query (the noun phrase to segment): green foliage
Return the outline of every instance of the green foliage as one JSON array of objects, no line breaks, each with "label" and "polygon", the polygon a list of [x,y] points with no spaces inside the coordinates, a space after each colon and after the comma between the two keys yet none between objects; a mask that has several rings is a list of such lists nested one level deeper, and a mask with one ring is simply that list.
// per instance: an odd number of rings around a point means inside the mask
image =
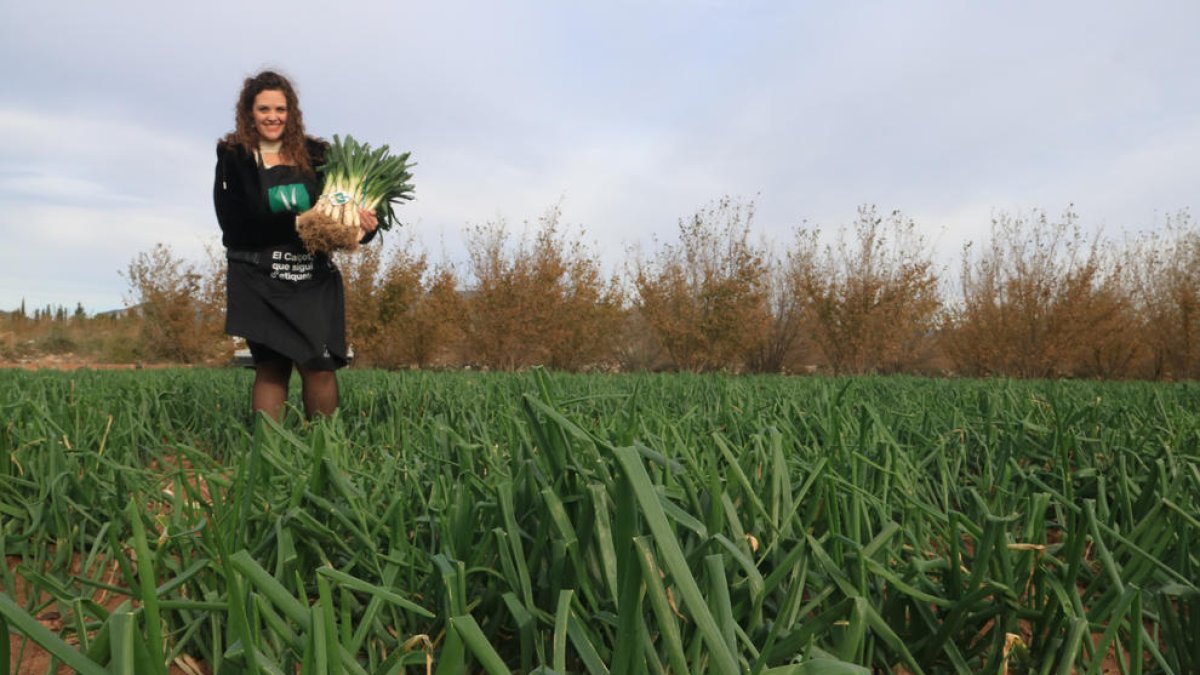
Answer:
[{"label": "green foliage", "polygon": [[[1200,527],[1200,420],[1196,385],[698,376],[600,376],[347,372],[341,414],[308,427],[251,420],[243,408],[251,374],[239,371],[168,370],[148,372],[0,373],[0,552],[22,560],[15,571],[50,600],[14,603],[12,576],[4,580],[3,622],[69,662],[149,672],[185,653],[221,671],[390,673],[433,660],[439,672],[857,672],[850,663],[876,671],[941,672],[1097,672],[1106,658],[1125,661],[1127,672],[1186,673],[1195,665]],[[37,629],[35,617],[53,604],[65,619],[57,635]],[[120,604],[95,603],[100,588]]]}]

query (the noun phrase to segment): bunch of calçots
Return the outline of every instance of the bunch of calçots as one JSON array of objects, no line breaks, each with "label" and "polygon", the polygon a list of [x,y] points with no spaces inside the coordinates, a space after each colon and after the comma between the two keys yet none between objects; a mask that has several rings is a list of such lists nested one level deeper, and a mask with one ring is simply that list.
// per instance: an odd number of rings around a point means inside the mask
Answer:
[{"label": "bunch of cal\u00e7ots", "polygon": [[315,208],[330,219],[345,226],[357,228],[360,224],[360,208],[374,210],[379,222],[378,229],[387,230],[399,222],[393,207],[413,198],[410,152],[393,155],[386,144],[373,149],[368,143],[361,143],[349,135],[342,138],[334,134],[333,142],[329,146],[325,162],[321,168],[325,176],[325,187]]}]

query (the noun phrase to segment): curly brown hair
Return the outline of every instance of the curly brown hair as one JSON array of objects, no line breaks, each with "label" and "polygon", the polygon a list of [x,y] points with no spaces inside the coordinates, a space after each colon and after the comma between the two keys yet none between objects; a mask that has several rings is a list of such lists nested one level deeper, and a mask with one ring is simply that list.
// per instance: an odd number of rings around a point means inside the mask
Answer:
[{"label": "curly brown hair", "polygon": [[288,78],[274,71],[266,70],[245,79],[235,107],[236,129],[224,137],[223,142],[230,145],[239,145],[251,154],[258,149],[260,138],[254,123],[253,104],[258,94],[264,91],[279,91],[285,96],[287,108],[287,121],[282,138],[282,154],[289,158],[305,173],[313,173],[312,161],[307,146],[305,128],[296,90]]}]

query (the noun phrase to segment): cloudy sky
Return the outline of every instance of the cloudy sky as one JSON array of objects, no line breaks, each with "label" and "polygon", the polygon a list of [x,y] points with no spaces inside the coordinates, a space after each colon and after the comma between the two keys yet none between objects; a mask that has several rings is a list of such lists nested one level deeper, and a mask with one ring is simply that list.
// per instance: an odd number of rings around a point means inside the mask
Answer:
[{"label": "cloudy sky", "polygon": [[1111,234],[1159,228],[1168,214],[1195,207],[1200,176],[1200,2],[893,0],[837,2],[687,0],[360,2],[190,2],[61,0],[0,5],[0,181],[0,309],[81,302],[90,312],[121,307],[128,286],[119,274],[137,253],[166,242],[179,256],[199,260],[218,239],[211,198],[215,140],[232,127],[233,104],[243,78],[264,67],[280,68],[296,81],[310,134],[343,134],[413,152],[418,199],[402,209],[417,243],[438,259],[461,262],[466,228],[503,219],[515,230],[559,204],[563,222],[614,265],[631,248],[674,237],[678,221],[726,195],[756,202],[755,231],[777,242],[800,224],[833,230],[852,221],[859,204],[899,210],[915,220],[940,255],[953,256],[964,241],[986,237],[992,213],[1043,210],[1054,216],[1073,203],[1085,227]]}]

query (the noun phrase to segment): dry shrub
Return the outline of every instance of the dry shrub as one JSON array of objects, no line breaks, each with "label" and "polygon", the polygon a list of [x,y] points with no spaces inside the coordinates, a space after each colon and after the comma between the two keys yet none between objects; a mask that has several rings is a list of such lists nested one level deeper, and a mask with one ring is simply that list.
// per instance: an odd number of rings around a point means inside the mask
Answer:
[{"label": "dry shrub", "polygon": [[69,317],[64,307],[49,311],[37,309],[32,317],[26,315],[23,308],[13,312],[0,312],[0,361],[31,361],[46,355],[72,355],[92,363],[131,363],[145,359],[141,338],[140,317],[120,318],[114,312],[88,317],[80,304]]},{"label": "dry shrub", "polygon": [[139,317],[142,352],[150,360],[183,363],[200,363],[215,362],[227,359],[231,351],[231,343],[223,333],[225,280],[224,263],[210,247],[206,262],[200,265],[175,257],[169,246],[159,243],[150,251],[137,254],[126,270],[131,295],[128,301],[133,305],[133,314]]},{"label": "dry shrub", "polygon": [[1139,337],[1145,357],[1135,373],[1139,377],[1184,379],[1200,376],[1200,235],[1187,211],[1170,216],[1163,232],[1142,237],[1127,250],[1124,259],[1126,284],[1134,306],[1135,320],[1129,325]]},{"label": "dry shrub", "polygon": [[458,279],[452,267],[445,265],[430,270],[425,276],[425,295],[409,315],[406,330],[408,341],[408,354],[410,362],[418,367],[455,365],[462,362],[462,342],[464,338],[467,313],[467,303],[460,290]]},{"label": "dry shrub", "polygon": [[836,242],[819,250],[815,232],[801,231],[789,256],[787,278],[803,308],[804,324],[823,360],[836,373],[898,372],[918,368],[932,356],[931,335],[939,308],[938,279],[927,247],[912,221],[894,210],[885,222],[871,205],[860,208],[850,238],[846,229],[839,230]]},{"label": "dry shrub", "polygon": [[342,277],[345,295],[347,342],[354,351],[356,363],[370,362],[371,357],[369,346],[379,331],[379,295],[376,288],[382,262],[382,246],[375,245],[362,247],[352,254],[343,252],[335,254],[334,258]]},{"label": "dry shrub", "polygon": [[[636,255],[628,264],[634,303],[626,308],[621,284],[605,275],[595,254],[561,234],[557,207],[540,220],[532,239],[513,240],[502,223],[476,227],[468,233],[470,291],[449,265],[434,266],[406,240],[398,251],[371,245],[338,257],[346,283],[348,333],[360,364],[389,368],[469,365],[513,370],[535,364],[574,370],[589,368],[790,371],[824,367],[837,373],[936,372],[941,358],[966,375],[1129,377],[1185,379],[1200,376],[1200,235],[1186,211],[1171,216],[1162,232],[1140,238],[1118,255],[1100,238],[1084,238],[1071,210],[1055,223],[1038,211],[1028,217],[1000,214],[993,220],[990,240],[963,251],[961,293],[934,324],[941,303],[937,278],[923,240],[898,212],[883,219],[867,206],[831,246],[819,246],[817,231],[802,228],[782,255],[771,258],[771,247],[750,244],[754,205],[726,198],[679,222],[679,241],[657,247],[649,260]],[[129,312],[88,318],[82,308],[50,307],[0,313],[0,360],[27,360],[43,353],[66,352],[105,362],[141,361],[212,362],[228,354],[231,344],[222,334],[225,265],[213,249],[202,264],[183,261],[161,244],[129,263]]]},{"label": "dry shrub", "polygon": [[449,364],[456,361],[465,310],[453,270],[446,266],[431,268],[425,253],[415,251],[410,237],[388,254],[379,246],[364,247],[355,254],[339,257],[346,290],[348,336],[356,351],[356,362],[365,365],[385,368],[420,367]]},{"label": "dry shrub", "polygon": [[1131,313],[1127,294],[1121,285],[1121,271],[1098,238],[1084,239],[1075,215],[1069,208],[1060,221],[1051,223],[1042,212],[1029,219],[1002,213],[993,220],[990,243],[975,257],[968,246],[963,255],[961,303],[946,314],[943,345],[958,370],[973,375],[1005,375],[1021,377],[1047,377],[1090,374],[1112,376],[1125,372],[1136,351],[1136,339],[1128,330]]},{"label": "dry shrub", "polygon": [[622,296],[618,282],[604,277],[597,257],[578,241],[568,243],[559,231],[560,211],[556,206],[540,219],[532,243],[524,238],[512,243],[503,221],[476,227],[469,232],[467,244],[470,272],[476,285],[467,295],[466,349],[472,361],[481,366],[509,370],[540,364],[567,370],[606,367],[611,360],[622,317]]},{"label": "dry shrub", "polygon": [[671,364],[665,360],[656,334],[637,304],[627,309],[619,327],[619,336],[615,343],[614,350],[615,366],[624,372],[656,371],[668,368]]},{"label": "dry shrub", "polygon": [[768,283],[769,268],[764,251],[750,243],[750,229],[754,213],[754,203],[744,203],[727,197],[679,222],[679,243],[660,245],[651,260],[636,260],[635,278],[638,309],[674,368],[694,371],[745,368],[747,357],[757,350],[770,322]]},{"label": "dry shrub", "polygon": [[564,252],[563,243],[559,238],[557,249],[565,271],[558,284],[558,320],[551,324],[554,332],[549,362],[550,367],[568,370],[580,370],[592,368],[610,368],[613,362],[616,339],[624,318],[624,296],[617,278],[605,278],[597,258],[578,241],[571,242]]},{"label": "dry shrub", "polygon": [[797,231],[795,245],[782,256],[770,259],[766,281],[769,318],[765,333],[761,339],[751,343],[746,367],[753,372],[805,372],[811,365],[810,351],[813,342],[805,300],[802,292],[805,273],[815,265],[812,258],[816,250],[814,231]]},{"label": "dry shrub", "polygon": [[1067,302],[1071,309],[1066,320],[1078,322],[1089,329],[1080,336],[1076,330],[1077,348],[1071,351],[1066,370],[1070,376],[1110,379],[1127,378],[1135,375],[1139,362],[1144,361],[1145,346],[1136,327],[1136,308],[1123,278],[1125,273],[1121,266],[1113,265],[1105,269],[1086,286],[1079,284],[1069,292]]}]

